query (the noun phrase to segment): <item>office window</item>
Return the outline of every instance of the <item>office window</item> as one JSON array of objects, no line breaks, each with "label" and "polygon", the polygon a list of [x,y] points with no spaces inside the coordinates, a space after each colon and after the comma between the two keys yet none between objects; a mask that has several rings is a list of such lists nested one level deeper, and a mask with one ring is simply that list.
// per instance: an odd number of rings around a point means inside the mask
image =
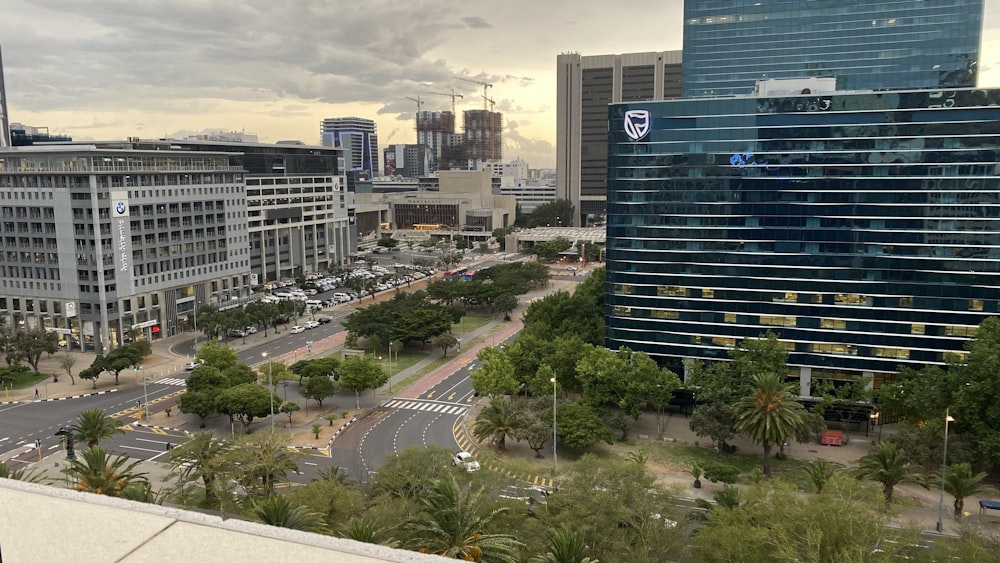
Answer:
[{"label": "office window", "polygon": [[970,299],[969,302],[969,311],[983,311],[983,300],[979,299]]},{"label": "office window", "polygon": [[796,317],[792,316],[770,315],[762,315],[760,318],[760,324],[775,326],[796,326]]},{"label": "office window", "polygon": [[798,298],[798,294],[795,292],[784,292],[783,294],[775,295],[772,299],[772,301],[777,302],[797,302]]},{"label": "office window", "polygon": [[737,315],[734,313],[725,313],[724,318],[724,322],[729,323],[736,323],[737,321]]},{"label": "office window", "polygon": [[913,297],[903,297],[899,298],[899,306],[902,307],[912,307],[913,305]]},{"label": "office window", "polygon": [[910,355],[910,349],[901,348],[876,347],[874,350],[876,357],[884,357],[902,359],[908,359]]},{"label": "office window", "polygon": [[962,364],[966,363],[968,356],[967,352],[950,351],[942,353],[942,359],[949,363],[958,364]]},{"label": "office window", "polygon": [[631,316],[631,307],[619,306],[614,306],[612,309],[612,314],[619,316]]},{"label": "office window", "polygon": [[657,291],[658,295],[665,296],[687,296],[687,288],[675,286],[658,286]]},{"label": "office window", "polygon": [[925,334],[925,324],[921,323],[913,323],[911,326],[911,334]]},{"label": "office window", "polygon": [[841,330],[846,329],[846,321],[842,319],[823,318],[820,323],[820,327],[826,329],[834,329]]},{"label": "office window", "polygon": [[812,352],[847,355],[857,355],[857,349],[855,346],[841,343],[813,343],[811,346]]},{"label": "office window", "polygon": [[967,326],[959,326],[951,325],[945,327],[945,334],[948,336],[952,336],[967,337],[971,338],[976,336],[979,327]]},{"label": "office window", "polygon": [[702,297],[707,298],[714,298],[714,289],[708,288],[703,288],[702,291]]},{"label": "office window", "polygon": [[633,286],[630,284],[625,284],[617,283],[613,285],[613,292],[616,294],[620,294],[629,295],[633,294],[634,290]]},{"label": "office window", "polygon": [[865,295],[851,294],[835,294],[835,303],[839,304],[856,305],[863,305],[867,304],[868,299]]},{"label": "office window", "polygon": [[736,345],[736,339],[728,337],[711,337],[712,344],[719,346],[723,346],[732,347]]},{"label": "office window", "polygon": [[660,319],[678,319],[680,314],[676,311],[670,310],[656,309],[651,311],[650,317]]}]

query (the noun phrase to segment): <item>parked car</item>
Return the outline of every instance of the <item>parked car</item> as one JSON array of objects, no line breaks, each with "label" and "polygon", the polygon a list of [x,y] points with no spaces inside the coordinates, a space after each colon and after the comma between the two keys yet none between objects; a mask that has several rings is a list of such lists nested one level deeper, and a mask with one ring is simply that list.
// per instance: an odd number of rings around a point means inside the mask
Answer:
[{"label": "parked car", "polygon": [[307,329],[311,329],[316,328],[320,326],[320,323],[316,321],[312,320],[304,322],[304,327]]},{"label": "parked car", "polygon": [[247,334],[245,330],[237,329],[231,329],[229,332],[229,336],[234,337],[243,337]]},{"label": "parked car", "polygon": [[464,466],[467,472],[473,472],[480,469],[480,465],[478,461],[477,462],[469,452],[461,451],[456,453],[452,460],[452,464],[456,466]]},{"label": "parked car", "polygon": [[205,363],[202,361],[192,361],[185,364],[184,369],[187,371],[192,371],[197,368],[203,365]]},{"label": "parked car", "polygon": [[254,334],[258,332],[258,330],[256,326],[247,326],[245,329],[245,333],[249,335],[250,334]]},{"label": "parked car", "polygon": [[296,325],[291,327],[290,333],[293,334],[297,334],[305,332],[306,328],[304,326]]}]

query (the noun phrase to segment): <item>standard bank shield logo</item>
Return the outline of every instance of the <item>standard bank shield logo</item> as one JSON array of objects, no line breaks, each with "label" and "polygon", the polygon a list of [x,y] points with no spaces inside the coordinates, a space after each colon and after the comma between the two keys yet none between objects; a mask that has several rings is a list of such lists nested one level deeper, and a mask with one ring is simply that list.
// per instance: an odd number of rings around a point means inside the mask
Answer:
[{"label": "standard bank shield logo", "polygon": [[628,110],[624,116],[624,129],[627,136],[635,141],[641,140],[649,133],[651,120],[650,115],[648,110]]}]

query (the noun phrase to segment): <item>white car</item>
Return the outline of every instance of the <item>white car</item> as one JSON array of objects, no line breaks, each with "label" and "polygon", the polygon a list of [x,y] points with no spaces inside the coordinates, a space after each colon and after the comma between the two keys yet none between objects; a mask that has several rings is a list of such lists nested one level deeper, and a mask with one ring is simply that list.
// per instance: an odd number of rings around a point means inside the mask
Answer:
[{"label": "white car", "polygon": [[464,451],[460,451],[453,456],[452,464],[456,466],[464,466],[467,472],[473,472],[480,469],[480,465],[478,461],[476,461],[470,453]]},{"label": "white car", "polygon": [[572,266],[569,266],[565,269],[568,271],[574,272],[578,270],[578,268],[574,266],[570,265]]},{"label": "white car", "polygon": [[320,322],[311,320],[305,322],[304,327],[307,329],[311,329],[316,328],[320,326]]},{"label": "white car", "polygon": [[192,371],[197,368],[203,365],[205,363],[202,361],[193,361],[185,364],[184,369],[187,371]]},{"label": "white car", "polygon": [[306,328],[302,326],[296,325],[291,327],[290,332],[292,334],[297,334],[305,332]]}]

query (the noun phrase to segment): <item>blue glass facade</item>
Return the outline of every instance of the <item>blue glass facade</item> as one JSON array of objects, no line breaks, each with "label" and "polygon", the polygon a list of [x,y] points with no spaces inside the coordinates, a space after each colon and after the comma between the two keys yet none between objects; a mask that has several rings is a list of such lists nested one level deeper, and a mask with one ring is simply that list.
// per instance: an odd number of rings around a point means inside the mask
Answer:
[{"label": "blue glass facade", "polygon": [[964,343],[983,319],[997,314],[1000,295],[1000,90],[957,89],[789,96],[686,99],[610,105],[607,279],[607,347],[614,349],[623,345],[661,358],[723,359],[736,342],[774,330],[790,352],[789,363],[801,370],[875,375],[895,372],[899,363],[918,367],[961,358]]},{"label": "blue glass facade", "polygon": [[983,13],[983,0],[842,0],[835,2],[815,0],[686,0],[683,45],[683,96],[690,97],[751,94],[755,80],[812,76],[836,76],[838,90],[864,90],[975,87]]}]

